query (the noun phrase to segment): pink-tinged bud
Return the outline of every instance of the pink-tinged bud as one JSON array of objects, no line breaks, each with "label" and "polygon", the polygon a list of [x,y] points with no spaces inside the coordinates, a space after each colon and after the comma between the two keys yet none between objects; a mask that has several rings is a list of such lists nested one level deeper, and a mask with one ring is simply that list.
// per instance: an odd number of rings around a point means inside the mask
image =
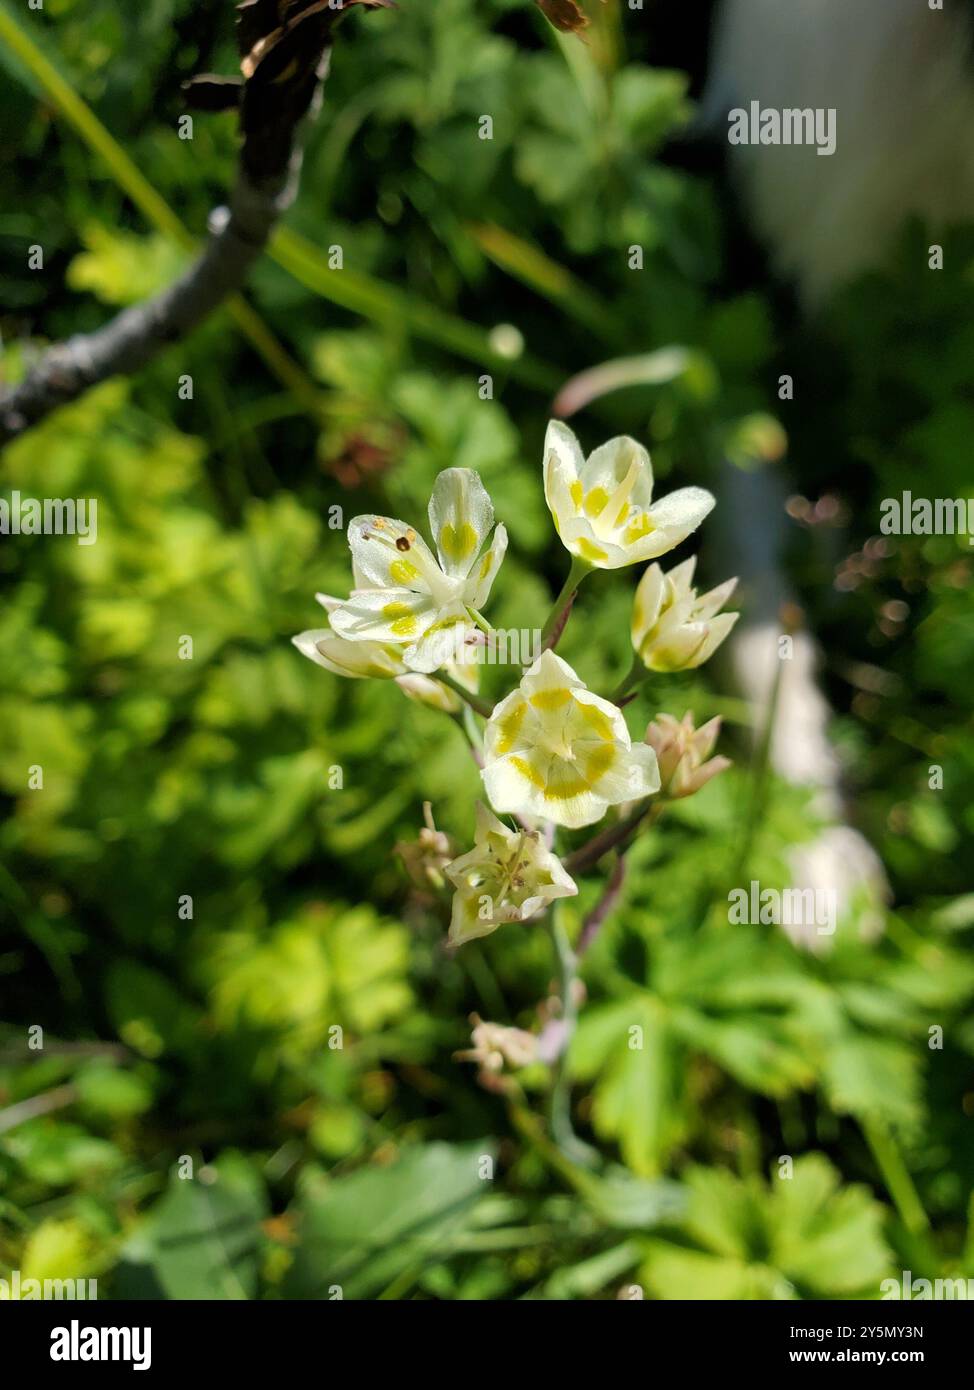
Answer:
[{"label": "pink-tinged bud", "polygon": [[670,714],[660,712],[647,728],[646,741],[656,752],[661,782],[661,796],[674,800],[691,795],[732,764],[726,757],[708,758],[719,736],[721,720],[718,716],[696,730],[692,713],[688,712],[680,721]]}]

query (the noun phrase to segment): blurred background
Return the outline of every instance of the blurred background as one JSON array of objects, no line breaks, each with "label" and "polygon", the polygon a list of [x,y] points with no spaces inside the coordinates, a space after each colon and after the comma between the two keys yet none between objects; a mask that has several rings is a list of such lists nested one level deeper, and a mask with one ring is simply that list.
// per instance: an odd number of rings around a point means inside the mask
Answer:
[{"label": "blurred background", "polygon": [[[110,381],[11,445],[2,459],[2,496],[98,497],[98,544],[45,536],[0,539],[0,1277],[98,1278],[100,1297],[308,1298],[611,1298],[635,1283],[651,1298],[876,1298],[885,1277],[974,1277],[973,736],[974,608],[967,537],[880,537],[882,498],[972,496],[974,232],[904,223],[883,263],[842,288],[810,319],[762,262],[717,158],[691,138],[693,73],[664,65],[648,14],[592,3],[585,43],[521,0],[403,0],[397,11],[350,15],[338,33],[322,118],[310,137],[299,199],[249,284],[261,331],[246,335],[226,311],[133,380]],[[541,495],[541,442],[554,399],[575,373],[618,358],[642,358],[630,385],[594,400],[572,420],[586,448],[625,432],[649,444],[661,487],[713,483],[721,466],[782,477],[787,497],[787,579],[821,645],[848,818],[882,857],[890,901],[853,903],[834,938],[804,950],[774,927],[727,926],[728,887],[788,883],[788,856],[820,832],[813,793],[774,776],[748,706],[715,669],[660,679],[626,710],[635,737],[657,710],[726,719],[721,748],[736,764],[635,846],[624,900],[584,962],[587,997],[569,1059],[575,1126],[601,1157],[585,1171],[552,1146],[540,1118],[550,1078],[541,1062],[521,1075],[529,1104],[516,1111],[451,1055],[469,1042],[469,1013],[535,1030],[555,971],[546,934],[510,926],[450,957],[442,950],[449,908],[410,883],[392,846],[417,837],[424,802],[465,848],[480,780],[455,725],[385,683],[340,681],[298,656],[288,638],[322,619],[313,593],[348,591],[347,545],[328,508],[422,520],[435,474],[452,465],[478,469],[512,538],[489,613],[495,627],[539,627],[567,569]],[[133,199],[124,156],[196,236],[227,189],[237,150],[233,116],[195,114],[192,140],[179,139],[183,81],[198,71],[235,71],[231,6],[222,0],[48,0],[38,15],[0,0],[0,321],[10,377],[47,341],[89,329],[170,281],[184,254]],[[559,650],[594,689],[611,690],[628,668],[633,571],[591,580]],[[718,533],[747,555],[747,519],[717,508],[693,544],[714,581]],[[10,26],[41,49],[79,105],[72,123]],[[487,693],[504,694],[513,673],[489,669]],[[777,394],[782,372],[803,384],[787,404]],[[96,153],[96,115],[119,144]],[[944,244],[945,269],[928,271],[930,241]],[[629,1023],[644,1027],[645,1049],[628,1050]],[[479,1179],[477,1156],[494,1158],[493,1182]]]}]

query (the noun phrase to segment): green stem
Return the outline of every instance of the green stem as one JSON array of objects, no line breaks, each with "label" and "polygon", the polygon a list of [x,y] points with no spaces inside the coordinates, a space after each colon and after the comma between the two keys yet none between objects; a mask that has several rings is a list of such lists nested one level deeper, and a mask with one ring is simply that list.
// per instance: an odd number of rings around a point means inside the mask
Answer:
[{"label": "green stem", "polygon": [[908,1231],[913,1235],[918,1235],[929,1229],[929,1221],[897,1144],[885,1123],[875,1116],[861,1120],[861,1128],[899,1215]]},{"label": "green stem", "polygon": [[609,697],[612,702],[617,704],[629,693],[645,679],[648,673],[637,652],[627,674]]},{"label": "green stem", "polygon": [[586,561],[577,556],[573,556],[569,573],[562,588],[557,597],[542,630],[541,637],[541,646],[544,650],[554,646],[566,619],[568,612],[582,581],[592,568]]},{"label": "green stem", "polygon": [[493,711],[493,706],[476,694],[468,689],[444,670],[440,669],[435,673],[434,678],[449,688],[477,713],[489,720]]},{"label": "green stem", "polygon": [[770,751],[776,722],[783,676],[783,661],[779,659],[769,698],[765,721],[756,751],[752,773],[749,810],[745,820],[744,831],[738,861],[736,881],[740,881],[747,871],[760,821],[765,807],[770,764]]},{"label": "green stem", "polygon": [[557,904],[552,912],[550,928],[559,970],[559,989],[562,1001],[562,1018],[565,1030],[564,1042],[555,1067],[554,1081],[550,1098],[550,1121],[552,1137],[560,1150],[574,1163],[590,1168],[598,1157],[596,1151],[579,1139],[572,1126],[570,1108],[570,1084],[567,1065],[567,1054],[577,1023],[577,1009],[575,999],[575,987],[577,976],[577,957],[570,943]]},{"label": "green stem", "polygon": [[548,1137],[540,1120],[525,1105],[512,1101],[509,1108],[509,1115],[514,1126],[551,1169],[558,1176],[583,1197],[593,1196],[598,1190],[597,1179],[579,1167]]}]

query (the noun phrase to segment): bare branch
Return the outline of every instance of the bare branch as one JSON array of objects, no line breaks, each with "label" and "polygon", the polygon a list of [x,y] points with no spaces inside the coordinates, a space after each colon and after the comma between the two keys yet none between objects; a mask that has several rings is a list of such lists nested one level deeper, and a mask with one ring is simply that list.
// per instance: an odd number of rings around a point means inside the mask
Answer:
[{"label": "bare branch", "polygon": [[251,266],[265,247],[275,223],[295,198],[300,170],[303,126],[317,115],[330,54],[333,25],[352,4],[387,7],[392,0],[247,0],[238,7],[237,34],[244,80],[205,76],[187,84],[187,95],[196,108],[212,111],[238,105],[242,140],[238,173],[228,207],[216,208],[210,218],[209,237],[198,259],[173,285],[152,300],[127,308],[96,332],[72,338],[49,349],[22,382],[0,397],[0,446],[43,419],[51,411],[113,375],[135,373],[165,347],[185,337],[219,305],[243,286]]},{"label": "bare branch", "polygon": [[5,1133],[30,1120],[67,1107],[75,1103],[78,1098],[77,1088],[69,1082],[51,1090],[31,1097],[0,1111],[0,1133]]}]

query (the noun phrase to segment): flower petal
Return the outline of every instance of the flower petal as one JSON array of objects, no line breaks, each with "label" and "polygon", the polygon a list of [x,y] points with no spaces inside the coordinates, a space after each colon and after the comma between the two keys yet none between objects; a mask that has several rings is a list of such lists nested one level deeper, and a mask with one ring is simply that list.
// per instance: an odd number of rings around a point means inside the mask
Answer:
[{"label": "flower petal", "polygon": [[648,644],[648,648],[641,653],[642,659],[649,670],[659,673],[670,673],[693,668],[700,663],[697,659],[707,639],[708,624],[681,622],[669,628]]},{"label": "flower petal", "polygon": [[[532,722],[529,717],[529,706],[520,688],[517,688],[496,705],[484,732],[485,754],[488,760],[504,757],[513,752],[520,753],[532,746]],[[496,804],[491,796],[492,804]]]},{"label": "flower petal", "polygon": [[537,767],[532,754],[527,749],[507,755],[489,759],[482,773],[486,793],[491,804],[497,811],[514,813],[526,811],[532,814],[543,815],[545,806],[543,794],[545,770]]},{"label": "flower petal", "polygon": [[707,491],[698,487],[688,487],[669,494],[652,505],[649,514],[653,527],[645,536],[633,542],[629,561],[653,559],[676,547],[699,526],[715,505],[715,498]]},{"label": "flower petal", "polygon": [[429,673],[455,662],[462,653],[467,635],[475,630],[463,605],[453,605],[436,613],[434,621],[426,625],[415,641],[403,651],[404,662],[411,670]]},{"label": "flower petal", "polygon": [[684,599],[691,595],[693,591],[693,580],[696,564],[696,556],[692,556],[673,567],[666,575],[673,601]]},{"label": "flower petal", "polygon": [[585,686],[573,669],[553,651],[549,649],[544,651],[538,659],[524,674],[521,681],[521,688],[527,695],[559,688],[574,689]]},{"label": "flower petal", "polygon": [[697,601],[694,608],[694,617],[699,620],[706,620],[711,618],[719,612],[734,592],[738,581],[736,577],[726,581],[700,597]]},{"label": "flower petal", "polygon": [[442,568],[449,576],[465,578],[469,573],[493,524],[494,516],[493,505],[481,479],[475,471],[465,468],[448,468],[437,476],[429,506],[429,520]]},{"label": "flower petal", "polygon": [[543,454],[543,477],[546,502],[560,534],[562,526],[574,513],[581,502],[582,494],[580,472],[584,464],[584,457],[577,438],[568,426],[558,420],[551,420],[547,426]]},{"label": "flower petal", "polygon": [[292,643],[306,656],[332,673],[350,678],[393,678],[405,668],[396,654],[381,644],[374,642],[353,642],[336,635],[331,629],[307,630],[292,638]]},{"label": "flower petal", "polygon": [[422,635],[434,620],[436,609],[429,595],[402,588],[354,590],[349,598],[330,614],[332,630],[351,641],[377,641],[397,643],[403,645],[414,641]]},{"label": "flower petal", "polygon": [[438,578],[442,581],[437,563],[425,541],[414,528],[399,520],[370,514],[353,518],[348,527],[348,540],[352,555],[356,588],[393,588],[427,592],[435,588]]},{"label": "flower petal", "polygon": [[478,562],[475,574],[471,578],[475,586],[469,600],[472,607],[478,610],[484,606],[488,600],[494,579],[506,553],[508,541],[505,525],[501,524],[496,527],[491,545]]},{"label": "flower petal", "polygon": [[624,716],[618,706],[583,687],[573,690],[572,733],[579,742],[616,742],[626,749],[630,746],[631,740]]},{"label": "flower petal", "polygon": [[633,646],[638,650],[644,639],[657,622],[664,594],[664,574],[659,564],[653,564],[646,569],[637,587],[634,598],[631,623],[631,638]]},{"label": "flower petal", "polygon": [[499,819],[482,801],[478,800],[475,807],[475,844],[479,846],[487,845],[490,836],[499,836],[504,843],[508,843],[515,838],[514,832]]},{"label": "flower petal", "polygon": [[719,614],[708,622],[707,626],[708,630],[703,642],[695,654],[688,669],[695,669],[707,661],[729,634],[740,616],[736,611],[732,613]]},{"label": "flower petal", "polygon": [[660,790],[661,783],[659,767],[655,751],[645,743],[634,743],[630,751],[628,775],[631,799],[636,800],[655,794]]},{"label": "flower petal", "polygon": [[564,513],[555,519],[559,536],[568,551],[584,560],[594,568],[607,569],[621,568],[633,562],[630,551],[610,539],[596,535],[591,522],[587,517],[571,514],[566,517]]},{"label": "flower petal", "polygon": [[456,947],[489,934],[496,930],[501,923],[491,917],[485,919],[480,916],[481,895],[475,890],[458,890],[454,893],[451,919],[448,937],[449,944]]},{"label": "flower petal", "polygon": [[[396,677],[396,683],[409,700],[452,714],[461,710],[461,699],[440,682],[418,672],[409,671]],[[365,644],[348,644],[361,646]]]},{"label": "flower petal", "polygon": [[609,527],[623,527],[633,506],[643,512],[651,506],[653,487],[653,472],[649,453],[639,442],[627,435],[612,439],[594,450],[580,470],[580,475],[584,490],[583,510],[592,519],[600,518]]}]

